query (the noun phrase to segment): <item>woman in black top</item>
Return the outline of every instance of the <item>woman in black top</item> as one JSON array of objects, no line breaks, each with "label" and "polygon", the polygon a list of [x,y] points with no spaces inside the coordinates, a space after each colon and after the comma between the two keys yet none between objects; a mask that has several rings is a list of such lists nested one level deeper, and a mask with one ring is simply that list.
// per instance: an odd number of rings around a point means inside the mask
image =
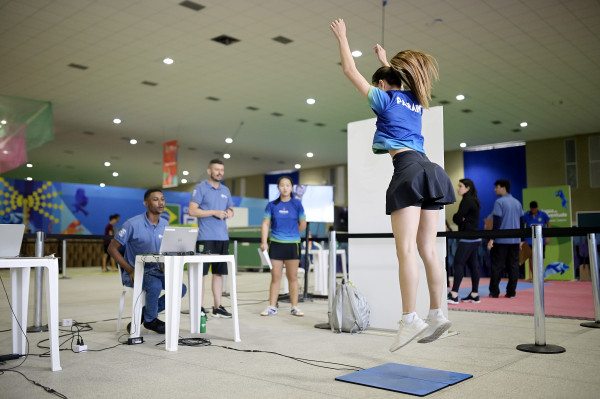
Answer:
[{"label": "woman in black top", "polygon": [[[464,302],[472,302],[479,303],[480,299],[478,295],[479,272],[478,249],[482,239],[460,239],[458,245],[455,255],[454,262],[454,279],[452,289],[448,296],[448,304],[459,304],[458,292],[465,270],[465,264],[469,267],[471,273],[472,287],[472,291],[467,297],[460,299]],[[481,204],[477,196],[477,192],[473,181],[467,178],[459,180],[457,191],[463,198],[460,203],[458,211],[453,217],[453,221],[457,224],[459,231],[476,231],[478,228]]]}]

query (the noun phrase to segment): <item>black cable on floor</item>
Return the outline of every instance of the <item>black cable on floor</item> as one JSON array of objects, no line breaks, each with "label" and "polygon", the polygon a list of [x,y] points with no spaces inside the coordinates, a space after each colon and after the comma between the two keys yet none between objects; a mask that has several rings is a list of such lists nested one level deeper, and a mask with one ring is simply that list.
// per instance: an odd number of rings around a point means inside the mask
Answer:
[{"label": "black cable on floor", "polygon": [[29,378],[24,374],[21,372],[16,370],[6,369],[0,369],[0,375],[2,375],[6,372],[12,372],[20,374],[22,376],[28,381],[35,385],[40,387],[46,391],[47,392],[57,396],[64,399],[67,399],[67,397],[61,393],[36,381]]}]

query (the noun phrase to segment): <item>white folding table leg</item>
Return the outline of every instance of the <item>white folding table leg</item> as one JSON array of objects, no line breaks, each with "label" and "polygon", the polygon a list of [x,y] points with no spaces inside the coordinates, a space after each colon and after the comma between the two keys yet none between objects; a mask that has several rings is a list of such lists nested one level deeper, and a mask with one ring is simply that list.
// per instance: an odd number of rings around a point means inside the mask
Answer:
[{"label": "white folding table leg", "polygon": [[188,263],[188,280],[189,288],[188,286],[190,309],[190,331],[192,334],[200,332],[200,320],[202,297],[202,291],[203,277],[202,273],[203,267],[202,263],[195,262],[191,263]]},{"label": "white folding table leg", "polygon": [[236,267],[235,260],[228,262],[229,268],[229,273],[231,277],[231,291],[232,309],[234,325],[234,341],[239,342],[241,341],[239,329],[239,320],[237,298],[236,275]]},{"label": "white folding table leg", "polygon": [[11,296],[14,312],[12,319],[12,350],[14,354],[26,355],[26,349],[27,315],[28,308],[29,288],[31,267],[23,267],[21,268],[11,268]]},{"label": "white folding table leg", "polygon": [[55,267],[48,267],[45,280],[46,280],[48,323],[51,358],[51,363],[52,371],[57,371],[62,370],[60,363],[60,356],[58,340],[58,319],[59,315],[58,310],[59,297],[58,276],[58,261],[56,261]]},{"label": "white folding table leg", "polygon": [[178,351],[178,343],[180,319],[183,270],[183,265],[181,257],[165,256],[164,260],[165,272],[165,314],[166,318],[165,333],[165,346],[167,351]]}]

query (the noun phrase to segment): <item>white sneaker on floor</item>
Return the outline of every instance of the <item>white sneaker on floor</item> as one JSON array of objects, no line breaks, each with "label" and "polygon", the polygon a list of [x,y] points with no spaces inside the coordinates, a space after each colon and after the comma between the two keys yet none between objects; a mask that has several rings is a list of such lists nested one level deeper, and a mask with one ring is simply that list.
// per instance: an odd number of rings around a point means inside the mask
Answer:
[{"label": "white sneaker on floor", "polygon": [[270,316],[275,315],[277,314],[277,310],[276,308],[272,306],[268,306],[260,315],[263,316]]},{"label": "white sneaker on floor", "polygon": [[294,316],[298,316],[300,317],[304,316],[304,313],[297,307],[292,307],[291,310],[290,314]]},{"label": "white sneaker on floor", "polygon": [[428,329],[423,333],[421,337],[418,341],[418,343],[428,343],[432,342],[436,340],[445,332],[451,327],[451,323],[442,313],[432,318],[431,317],[426,319],[426,323],[428,324]]},{"label": "white sneaker on floor", "polygon": [[426,331],[429,326],[421,319],[416,315],[412,323],[406,323],[402,321],[399,322],[399,328],[394,342],[389,349],[391,353],[401,348]]}]

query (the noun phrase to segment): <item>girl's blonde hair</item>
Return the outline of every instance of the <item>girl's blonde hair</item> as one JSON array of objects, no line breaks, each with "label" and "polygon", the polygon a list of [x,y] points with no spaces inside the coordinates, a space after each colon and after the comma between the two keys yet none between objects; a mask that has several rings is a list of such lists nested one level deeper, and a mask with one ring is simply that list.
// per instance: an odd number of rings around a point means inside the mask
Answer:
[{"label": "girl's blonde hair", "polygon": [[401,79],[416,97],[421,106],[427,109],[429,108],[428,102],[431,97],[431,93],[432,81],[439,79],[437,62],[433,56],[414,50],[403,50],[394,56],[390,61],[391,66]]}]

